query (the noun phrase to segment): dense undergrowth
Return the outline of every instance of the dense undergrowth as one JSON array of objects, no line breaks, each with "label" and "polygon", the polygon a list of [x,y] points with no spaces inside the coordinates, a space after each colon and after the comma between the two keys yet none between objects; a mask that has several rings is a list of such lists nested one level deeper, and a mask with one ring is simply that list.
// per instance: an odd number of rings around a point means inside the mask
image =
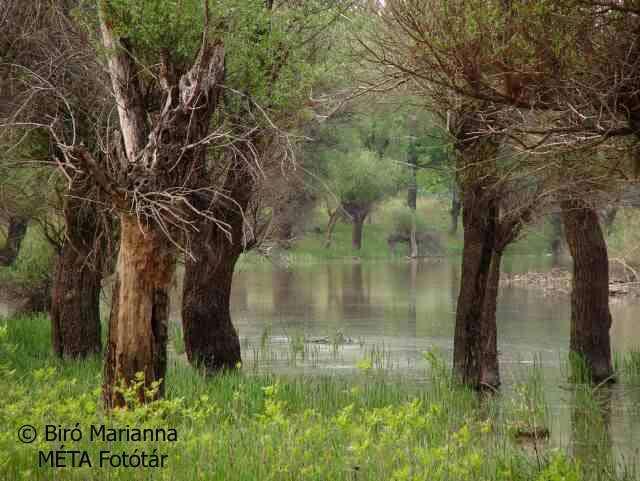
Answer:
[{"label": "dense undergrowth", "polygon": [[[591,444],[583,451],[555,449],[542,439],[521,439],[523,433],[534,432],[549,421],[536,371],[516,389],[514,397],[507,402],[499,395],[482,397],[452,383],[445,365],[437,356],[427,355],[431,367],[424,382],[411,381],[368,367],[354,377],[320,376],[278,376],[252,373],[250,369],[205,379],[179,357],[170,358],[166,399],[143,406],[131,401],[130,408],[105,415],[100,404],[100,359],[59,362],[50,355],[48,320],[43,316],[13,319],[0,323],[0,477],[3,481],[24,480],[319,480],[501,480],[576,481],[580,480],[635,479],[630,466],[617,465],[600,433],[601,425],[591,420],[601,418],[593,389],[581,389],[585,438]],[[128,429],[176,429],[177,441],[89,440],[91,425]],[[135,453],[154,453],[166,455],[164,468],[97,467],[101,451]],[[93,466],[57,468],[38,467],[38,451],[57,450],[87,452]],[[45,425],[81,428],[83,439],[46,442],[41,436]],[[17,439],[18,429],[25,424],[33,425],[41,434],[33,444],[20,444]]]}]

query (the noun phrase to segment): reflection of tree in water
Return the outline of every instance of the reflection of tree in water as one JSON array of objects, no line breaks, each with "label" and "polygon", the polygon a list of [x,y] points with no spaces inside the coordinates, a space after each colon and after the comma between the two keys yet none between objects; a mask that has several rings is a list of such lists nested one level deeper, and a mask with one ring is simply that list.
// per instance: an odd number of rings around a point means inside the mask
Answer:
[{"label": "reflection of tree in water", "polygon": [[409,307],[408,312],[409,332],[415,333],[416,327],[417,310],[416,305],[417,301],[416,288],[416,284],[418,272],[418,268],[419,264],[417,259],[413,259],[410,261],[409,272]]},{"label": "reflection of tree in water", "polygon": [[274,317],[281,317],[282,313],[286,312],[288,317],[292,317],[298,320],[308,318],[313,305],[313,300],[311,296],[311,287],[307,281],[301,278],[304,272],[296,272],[286,269],[280,270],[274,269],[272,273],[272,298],[274,313]]},{"label": "reflection of tree in water", "polygon": [[342,303],[343,315],[345,319],[352,319],[357,318],[370,317],[371,311],[369,292],[368,286],[365,288],[365,283],[362,264],[358,263],[354,263],[349,266],[345,265],[342,273],[343,277],[342,288]]},{"label": "reflection of tree in water", "polygon": [[336,278],[336,268],[332,263],[326,264],[327,294],[327,305],[330,309],[342,303],[338,296],[337,291],[338,293]]},{"label": "reflection of tree in water", "polygon": [[574,391],[572,406],[571,427],[573,457],[580,462],[586,478],[591,479],[615,479],[615,460],[610,432],[611,419],[612,387],[607,384],[596,388],[589,385],[578,385]]}]

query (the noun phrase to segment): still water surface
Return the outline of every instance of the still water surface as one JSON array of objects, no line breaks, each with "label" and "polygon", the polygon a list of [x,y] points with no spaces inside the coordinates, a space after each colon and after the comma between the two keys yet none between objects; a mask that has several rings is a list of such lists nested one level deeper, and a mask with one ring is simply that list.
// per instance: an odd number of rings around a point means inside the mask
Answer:
[{"label": "still water surface", "polygon": [[[262,348],[269,352],[259,363],[277,372],[291,373],[348,375],[357,370],[357,363],[367,357],[377,359],[400,375],[414,377],[417,382],[423,382],[427,365],[422,356],[423,351],[438,351],[449,363],[452,356],[455,308],[459,286],[460,259],[365,263],[352,262],[302,265],[285,269],[270,265],[245,268],[238,273],[234,281],[232,300],[233,318],[241,336],[245,361],[252,363]],[[547,295],[540,289],[504,286],[500,291],[497,313],[500,358],[503,384],[502,391],[509,396],[517,384],[526,381],[534,363],[540,366],[544,379],[544,393],[551,417],[552,444],[568,445],[577,450],[596,442],[592,430],[580,428],[581,413],[576,408],[575,391],[567,381],[566,358],[568,353],[570,305],[568,295]],[[611,388],[601,387],[602,420],[607,426],[606,435],[618,455],[633,458],[636,465],[640,454],[640,390],[639,386],[620,383]],[[612,341],[614,352],[621,353],[640,348],[640,304],[635,300],[614,300],[610,303],[613,318]],[[305,343],[305,360],[299,356],[292,362],[292,344],[303,338],[335,337],[338,331],[353,339],[354,343],[336,349],[330,345]],[[519,257],[505,258],[504,267],[505,272],[543,271],[550,268],[549,257]]]},{"label": "still water surface", "polygon": [[[459,286],[460,260],[455,257],[408,262],[403,260],[361,263],[352,261],[297,265],[287,268],[269,264],[246,266],[235,275],[232,296],[232,316],[241,338],[245,365],[279,373],[349,375],[358,371],[357,364],[365,358],[374,359],[374,366],[389,368],[391,373],[422,383],[427,380],[423,351],[436,351],[449,363],[452,356],[455,308]],[[551,444],[557,446],[568,446],[576,452],[602,446],[602,435],[615,454],[640,469],[640,385],[623,383],[599,389],[600,427],[585,426],[583,414],[576,404],[576,388],[567,382],[566,359],[568,351],[570,304],[567,295],[547,295],[538,289],[502,285],[499,296],[497,314],[499,348],[504,398],[512,398],[517,384],[525,382],[535,364],[543,375],[544,395],[550,415]],[[616,354],[640,349],[640,303],[633,299],[612,300],[612,344]],[[550,257],[505,257],[503,264],[505,272],[543,271],[550,269]],[[172,301],[174,329],[179,326],[181,285],[178,281]],[[303,340],[334,339],[339,331],[354,342],[339,346]],[[11,302],[0,300],[0,317],[11,312]],[[305,353],[293,352],[296,345]]]}]

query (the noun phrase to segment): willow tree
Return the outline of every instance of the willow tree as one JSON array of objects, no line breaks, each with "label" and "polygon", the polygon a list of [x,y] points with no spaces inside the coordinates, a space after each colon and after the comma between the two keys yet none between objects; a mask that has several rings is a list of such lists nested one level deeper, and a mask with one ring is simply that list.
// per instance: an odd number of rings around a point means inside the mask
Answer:
[{"label": "willow tree", "polygon": [[[166,368],[166,349],[169,306],[169,286],[175,269],[177,250],[182,249],[181,238],[197,219],[211,214],[206,207],[195,208],[195,197],[214,195],[200,180],[206,164],[205,146],[224,135],[212,127],[212,117],[218,105],[224,72],[225,47],[216,30],[220,23],[206,1],[171,2],[110,0],[98,0],[97,20],[88,9],[86,18],[99,24],[100,40],[118,116],[117,126],[104,140],[106,154],[104,158],[93,156],[86,146],[59,141],[58,147],[64,154],[65,167],[90,174],[90,178],[103,192],[106,200],[117,213],[120,229],[119,250],[104,370],[103,396],[106,407],[122,406],[125,402],[119,387],[136,384],[139,401],[147,401],[150,387],[155,397],[161,395]],[[137,383],[140,373],[145,377],[142,384]]]},{"label": "willow tree", "polygon": [[182,313],[186,354],[190,362],[210,373],[237,366],[241,361],[240,343],[231,319],[230,298],[235,264],[242,253],[255,245],[261,237],[262,228],[269,225],[269,219],[277,215],[280,201],[273,191],[294,177],[286,174],[294,166],[293,149],[295,133],[310,115],[308,111],[309,93],[325,70],[326,53],[322,53],[321,46],[330,45],[328,27],[335,21],[338,2],[288,2],[238,2],[243,6],[227,16],[223,36],[226,47],[226,72],[225,85],[229,87],[218,115],[235,140],[209,152],[208,182],[219,193],[208,206],[214,215],[199,220],[196,232],[189,236],[190,255],[186,258]]},{"label": "willow tree", "polygon": [[[534,176],[530,192],[513,208],[503,203],[504,197],[511,192],[519,177],[527,177],[528,157],[505,154],[505,148],[511,142],[509,108],[521,95],[510,83],[508,62],[515,61],[511,38],[506,34],[507,18],[503,2],[418,0],[410,2],[392,0],[377,6],[373,34],[359,37],[364,59],[377,73],[368,89],[392,91],[401,87],[410,91],[422,100],[422,105],[440,119],[440,124],[448,133],[455,148],[455,168],[463,211],[464,242],[461,283],[456,310],[456,326],[454,340],[454,372],[461,381],[476,388],[497,386],[500,382],[497,354],[497,331],[495,313],[500,266],[503,251],[532,216],[532,208],[544,190],[541,176]],[[524,66],[529,66],[523,56]]]},{"label": "willow tree", "polygon": [[[7,0],[0,24],[0,42],[4,47],[4,62],[0,68],[1,96],[0,116],[7,135],[3,136],[7,173],[4,181],[20,186],[20,195],[12,195],[14,201],[29,195],[33,200],[33,224],[41,229],[56,251],[53,273],[44,280],[41,295],[50,307],[53,352],[62,357],[83,357],[101,350],[100,295],[104,264],[108,257],[107,240],[112,234],[103,228],[106,217],[100,191],[85,172],[61,161],[65,154],[56,144],[81,144],[97,157],[102,156],[99,132],[104,126],[105,112],[112,109],[104,83],[106,79],[85,34],[72,19],[72,10],[79,2],[65,0],[24,2]],[[10,142],[11,134],[20,141]]]}]

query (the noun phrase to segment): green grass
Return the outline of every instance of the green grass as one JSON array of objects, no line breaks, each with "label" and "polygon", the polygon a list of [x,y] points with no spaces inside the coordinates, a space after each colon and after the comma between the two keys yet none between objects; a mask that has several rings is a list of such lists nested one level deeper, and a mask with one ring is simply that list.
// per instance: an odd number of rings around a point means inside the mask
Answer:
[{"label": "green grass", "polygon": [[[451,480],[527,480],[548,481],[632,479],[631,475],[615,468],[610,454],[599,444],[584,454],[601,468],[584,470],[581,456],[543,446],[533,452],[516,441],[508,428],[518,422],[531,422],[530,416],[544,414],[540,380],[535,370],[519,392],[523,409],[506,409],[501,395],[483,397],[452,383],[446,364],[438,355],[426,354],[431,366],[422,384],[363,365],[361,374],[352,377],[253,375],[246,371],[212,377],[203,377],[177,357],[170,358],[166,400],[105,414],[100,406],[101,361],[96,358],[79,362],[55,360],[49,353],[49,322],[42,316],[11,319],[0,325],[0,477],[3,481],[26,480],[166,480],[177,481],[208,480]],[[90,425],[103,425],[116,428],[174,428],[177,433],[177,442],[90,441]],[[155,449],[168,457],[164,469],[96,467],[102,451],[134,453],[151,452]],[[38,453],[57,449],[87,452],[94,465],[53,469],[38,466]],[[83,436],[80,441],[46,441],[41,437],[45,425],[82,428]],[[41,435],[33,444],[20,444],[16,438],[20,425],[33,424]],[[599,410],[597,403],[589,403],[587,390],[579,403],[590,415]]]},{"label": "green grass", "polygon": [[[40,282],[51,274],[52,262],[54,254],[54,249],[44,236],[38,226],[30,225],[23,241],[21,247],[18,257],[12,266],[0,266],[0,284],[12,285],[20,287],[29,287]],[[0,240],[1,244],[5,240]]]},{"label": "green grass", "polygon": [[[345,222],[337,222],[333,236],[333,242],[329,248],[325,248],[325,231],[328,219],[325,211],[319,207],[315,210],[307,231],[295,243],[291,250],[282,254],[285,258],[284,263],[309,263],[336,259],[357,258],[364,260],[377,260],[403,257],[408,255],[408,245],[398,244],[395,254],[391,252],[386,240],[391,233],[405,227],[410,217],[405,196],[398,196],[377,205],[364,227],[362,250],[352,249],[352,225]],[[461,255],[463,247],[463,232],[460,224],[456,235],[450,235],[450,202],[447,198],[436,196],[431,197],[423,196],[418,199],[417,216],[418,230],[427,230],[437,235],[440,240],[446,255]],[[507,254],[539,254],[549,252],[551,229],[546,220],[526,229],[522,237],[508,248]],[[240,264],[253,264],[264,262],[259,255],[244,256]]]}]

